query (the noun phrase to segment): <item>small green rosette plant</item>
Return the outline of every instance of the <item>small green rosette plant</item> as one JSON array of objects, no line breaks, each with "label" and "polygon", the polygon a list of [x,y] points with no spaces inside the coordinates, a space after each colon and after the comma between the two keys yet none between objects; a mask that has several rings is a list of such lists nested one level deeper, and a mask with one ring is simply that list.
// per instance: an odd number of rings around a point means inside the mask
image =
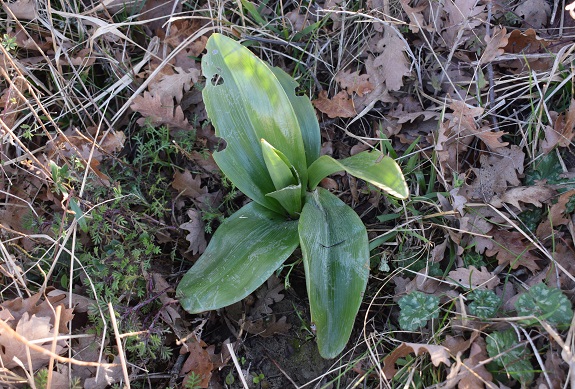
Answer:
[{"label": "small green rosette plant", "polygon": [[319,352],[325,358],[333,358],[343,350],[349,338],[367,283],[369,272],[369,251],[367,231],[357,214],[337,197],[317,185],[324,177],[339,171],[345,171],[401,199],[408,198],[408,191],[403,174],[395,161],[377,151],[361,153],[339,161],[327,156],[320,156],[320,129],[309,98],[295,95],[296,82],[281,69],[270,67],[239,43],[220,34],[214,34],[208,40],[201,67],[207,80],[203,95],[205,106],[218,136],[226,141],[226,148],[212,155],[222,171],[235,186],[253,200],[224,221],[213,236],[204,253],[182,279],[177,289],[178,300],[186,311],[194,313],[221,308],[243,299],[265,282],[300,245],[302,252],[312,321],[315,325]]}]

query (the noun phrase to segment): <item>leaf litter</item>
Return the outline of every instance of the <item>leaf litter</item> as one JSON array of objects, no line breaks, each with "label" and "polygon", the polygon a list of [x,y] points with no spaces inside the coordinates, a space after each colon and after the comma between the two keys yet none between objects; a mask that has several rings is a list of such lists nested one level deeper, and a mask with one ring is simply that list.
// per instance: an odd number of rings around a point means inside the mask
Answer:
[{"label": "leaf litter", "polygon": [[[321,119],[325,154],[345,157],[362,148],[380,147],[382,137],[400,154],[407,150],[418,157],[409,171],[413,198],[438,198],[436,203],[409,203],[405,209],[382,198],[374,189],[339,174],[322,183],[351,203],[366,220],[374,220],[371,239],[385,238],[382,246],[374,247],[374,255],[390,255],[395,287],[386,289],[394,301],[413,290],[440,298],[442,314],[454,320],[447,326],[454,334],[450,346],[433,336],[433,319],[418,332],[398,334],[393,342],[379,335],[390,330],[381,323],[397,324],[397,307],[384,311],[365,311],[371,327],[365,332],[382,342],[372,349],[385,354],[382,372],[386,379],[401,378],[400,362],[409,355],[427,354],[434,366],[443,366],[447,387],[473,388],[500,386],[505,370],[495,371],[489,366],[488,337],[502,328],[501,324],[468,316],[466,297],[471,290],[491,290],[504,301],[498,311],[499,319],[515,315],[514,302],[529,288],[542,281],[567,293],[575,286],[572,218],[575,189],[571,176],[575,165],[569,154],[575,130],[575,98],[564,86],[573,81],[567,70],[572,59],[569,23],[561,35],[551,27],[562,11],[554,15],[547,1],[538,0],[501,4],[464,0],[425,2],[401,0],[396,9],[385,8],[385,2],[367,1],[365,10],[350,12],[342,2],[330,2],[322,9],[289,6],[284,15],[275,15],[273,7],[262,8],[260,17],[285,21],[286,32],[300,40],[293,44],[326,44],[317,35],[305,35],[312,24],[324,17],[330,22],[319,28],[329,39],[329,50],[316,54],[298,49],[306,60],[318,62],[314,76],[322,87],[306,89]],[[88,315],[96,302],[90,301],[66,309],[63,298],[39,293],[19,294],[26,285],[36,251],[45,235],[54,240],[70,226],[53,222],[68,212],[65,197],[55,192],[49,165],[87,167],[98,179],[87,182],[89,190],[121,187],[109,161],[120,161],[121,152],[129,154],[134,135],[148,126],[168,125],[171,141],[180,142],[182,132],[195,136],[193,150],[179,151],[178,169],[166,173],[165,187],[171,188],[171,216],[156,218],[155,223],[172,228],[163,239],[187,260],[202,253],[209,241],[203,217],[217,210],[228,190],[220,188],[219,170],[209,155],[219,145],[207,120],[198,86],[203,83],[199,64],[208,36],[209,18],[170,18],[171,13],[186,12],[178,3],[147,0],[137,19],[150,38],[158,39],[160,46],[143,67],[133,72],[117,64],[129,62],[119,42],[142,54],[135,43],[114,33],[101,35],[93,20],[109,23],[105,12],[119,10],[117,1],[85,10],[88,41],[72,43],[45,29],[8,25],[1,42],[13,40],[19,53],[0,52],[1,85],[0,98],[3,150],[1,188],[2,245],[9,243],[0,271],[10,293],[3,295],[1,318],[17,334],[47,350],[53,348],[52,337],[68,335],[68,325]],[[51,121],[50,112],[63,112],[72,106],[34,98],[32,92],[52,93],[49,86],[36,77],[45,58],[75,70],[107,68],[129,76],[131,90],[146,85],[130,104],[132,118],[123,118],[108,129],[89,119],[97,111],[84,111],[72,123]],[[294,297],[276,277],[238,306],[205,315],[212,328],[236,328],[254,338],[270,340],[284,336],[302,337],[305,320],[278,308]],[[201,388],[220,381],[219,370],[231,373],[224,339],[203,334],[188,339],[180,351],[186,358],[179,373],[185,381],[198,374]],[[74,367],[73,376],[82,378],[84,387],[102,388],[124,379],[114,342],[104,346],[114,349],[102,360],[94,337],[72,342],[58,340],[55,349],[58,355],[71,348],[77,360],[112,363],[96,377],[96,368]],[[161,304],[155,315],[180,338],[194,327],[171,295],[174,277],[163,272],[146,272],[150,291]],[[4,366],[25,375],[20,366],[36,370],[47,366],[51,359],[4,332],[0,337],[0,357]],[[565,382],[564,369],[553,369],[562,364],[561,349],[554,343],[544,350],[537,339],[533,342],[541,364],[536,385],[559,386]],[[2,6],[10,21],[14,17],[36,27],[44,11],[31,2],[22,0]],[[430,212],[418,225],[401,215],[391,220],[408,224],[412,235],[388,238],[395,227],[376,222],[375,215],[410,212],[417,207],[418,216]],[[546,173],[531,179],[540,158],[557,154],[558,180]],[[252,39],[235,30],[253,48],[260,44],[262,56],[290,47],[265,41],[274,35],[267,30],[264,40]],[[354,373],[377,380],[377,374],[366,372],[379,362],[365,358]],[[44,118],[49,127],[34,117],[28,104],[49,106]],[[274,62],[296,75],[300,70],[288,60],[292,52]],[[420,252],[406,265],[397,265],[399,251]],[[65,299],[80,301],[87,283],[77,283],[75,293]],[[62,305],[59,329],[54,328],[54,306]],[[245,5],[237,26],[253,17]],[[26,211],[31,208],[41,221],[33,226]],[[79,238],[88,248],[95,245],[87,234]],[[426,182],[430,164],[438,182]],[[65,366],[58,363],[54,374],[67,376]],[[233,348],[249,354],[248,341]],[[20,74],[13,83],[4,82],[7,74]],[[37,131],[20,145],[29,127]],[[243,201],[237,197],[229,201],[233,209]],[[27,367],[27,352],[32,354],[33,366]],[[338,51],[340,38],[351,40]],[[457,301],[457,308],[450,312],[448,302]],[[71,198],[84,188],[77,184]],[[374,271],[374,279],[388,276]],[[339,53],[337,60],[324,53]],[[144,325],[158,324],[154,317]],[[91,209],[87,199],[81,209]],[[439,222],[436,213],[446,214]],[[131,169],[124,161],[121,169]]]}]

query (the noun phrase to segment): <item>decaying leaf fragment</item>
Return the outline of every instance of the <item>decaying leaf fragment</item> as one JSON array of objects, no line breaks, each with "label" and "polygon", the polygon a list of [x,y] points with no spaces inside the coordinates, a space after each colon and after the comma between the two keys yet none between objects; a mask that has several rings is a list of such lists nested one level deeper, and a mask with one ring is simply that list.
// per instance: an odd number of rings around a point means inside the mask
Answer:
[{"label": "decaying leaf fragment", "polygon": [[441,363],[442,363],[449,367],[451,364],[449,352],[445,346],[424,344],[408,343],[404,342],[384,358],[383,362],[384,364],[383,371],[387,379],[392,379],[397,372],[395,364],[398,359],[406,356],[411,353],[418,355],[425,353],[429,353],[433,365],[437,367]]}]

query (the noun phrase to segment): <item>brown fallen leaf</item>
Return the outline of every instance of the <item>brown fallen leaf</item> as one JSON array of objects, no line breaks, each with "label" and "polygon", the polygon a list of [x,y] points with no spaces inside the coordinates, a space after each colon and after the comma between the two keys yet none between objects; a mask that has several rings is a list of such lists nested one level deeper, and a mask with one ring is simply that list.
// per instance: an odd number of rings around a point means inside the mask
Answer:
[{"label": "brown fallen leaf", "polygon": [[8,2],[3,2],[2,6],[8,15],[13,14],[16,19],[21,20],[35,20],[38,16],[38,12],[36,2],[33,0],[19,0],[10,3]]},{"label": "brown fallen leaf", "polygon": [[520,232],[499,229],[492,234],[496,243],[493,248],[485,250],[485,255],[490,256],[496,256],[499,265],[505,266],[509,265],[512,269],[516,269],[521,266],[525,267],[533,273],[540,269],[537,262],[541,259],[530,251],[534,248]]},{"label": "brown fallen leaf", "polygon": [[312,101],[313,105],[321,112],[332,118],[340,117],[343,118],[350,118],[356,116],[356,112],[352,101],[349,96],[345,91],[341,91],[331,99],[328,98],[327,91],[321,90],[317,99]]},{"label": "brown fallen leaf", "polygon": [[525,0],[518,3],[518,4],[514,11],[516,15],[523,18],[523,25],[530,28],[539,29],[546,26],[548,23],[551,12],[550,4],[544,0]]},{"label": "brown fallen leaf", "polygon": [[176,171],[174,174],[174,178],[171,185],[174,189],[178,191],[180,195],[195,199],[199,197],[208,193],[208,188],[204,186],[203,188],[201,185],[201,180],[199,175],[193,176],[189,170],[185,169],[184,172]]},{"label": "brown fallen leaf", "polygon": [[[411,68],[410,63],[406,57],[407,46],[404,40],[400,38],[398,31],[385,25],[383,38],[378,41],[375,45],[377,52],[380,54],[374,58],[372,65],[375,71],[379,73],[380,77],[379,79],[385,82],[387,91],[398,91],[403,85],[403,77],[411,75]],[[374,85],[376,84],[371,79],[373,73],[369,72],[370,76],[370,82]]]},{"label": "brown fallen leaf", "polygon": [[160,96],[154,96],[149,92],[144,92],[144,94],[135,97],[130,108],[134,111],[139,112],[143,117],[137,120],[137,123],[141,126],[145,125],[147,121],[154,126],[166,125],[172,128],[194,131],[193,126],[189,123],[184,114],[181,107],[172,103],[166,104]]},{"label": "brown fallen leaf", "polygon": [[502,196],[508,189],[508,185],[517,186],[521,184],[518,174],[523,174],[525,153],[518,146],[513,145],[509,148],[499,148],[496,153],[490,154],[484,154],[480,156],[480,168],[474,168],[472,169],[476,177],[472,183],[464,185],[461,189],[460,194],[463,194],[469,200],[474,199],[489,202],[495,195]]},{"label": "brown fallen leaf", "polygon": [[[20,366],[17,359],[30,370],[36,370],[46,365],[52,357],[39,351],[32,349],[8,332],[0,332],[0,359],[4,368],[10,369]],[[15,328],[15,332],[29,341],[36,341],[35,344],[48,350],[52,350],[52,340],[54,336],[54,332],[52,324],[50,324],[50,317],[41,317],[34,314],[30,315],[26,311],[17,322]],[[60,354],[66,350],[64,341],[61,340],[56,343],[55,353]],[[28,366],[28,356],[30,356],[32,366]]]},{"label": "brown fallen leaf", "polygon": [[73,309],[69,309],[64,306],[66,295],[64,294],[56,295],[45,298],[40,292],[28,298],[17,298],[3,302],[0,306],[1,310],[8,310],[17,323],[22,318],[24,314],[33,315],[40,317],[48,317],[51,324],[55,323],[54,313],[57,306],[62,306],[61,310],[59,330],[60,333],[68,333],[68,329],[67,326],[74,316],[73,313]]},{"label": "brown fallen leaf", "polygon": [[545,139],[542,141],[541,146],[543,153],[548,154],[555,146],[564,147],[569,147],[574,136],[575,124],[575,99],[572,99],[569,107],[567,111],[559,115],[554,121],[554,126],[552,127],[548,125],[544,126]]},{"label": "brown fallen leaf", "polygon": [[354,72],[348,71],[339,72],[334,79],[339,83],[341,87],[346,89],[348,94],[352,95],[355,93],[360,96],[362,96],[373,91],[374,87],[369,80],[369,75],[365,74],[359,75],[359,71]]},{"label": "brown fallen leaf", "polygon": [[398,359],[406,356],[409,354],[414,353],[417,355],[421,355],[427,352],[430,356],[433,365],[437,367],[441,362],[447,366],[451,366],[450,356],[448,351],[444,346],[423,344],[407,343],[404,342],[384,358],[383,362],[384,366],[382,370],[387,379],[393,379],[397,371],[395,364]]},{"label": "brown fallen leaf", "polygon": [[462,267],[448,273],[448,277],[456,282],[463,287],[472,289],[481,288],[492,290],[500,283],[499,278],[494,274],[488,271],[486,267],[481,267],[480,271],[473,266],[469,266],[468,268]]},{"label": "brown fallen leaf", "polygon": [[169,104],[174,98],[177,104],[179,104],[183,98],[184,92],[188,92],[192,87],[194,83],[197,83],[200,75],[200,69],[191,69],[187,71],[175,66],[173,74],[162,74],[157,78],[153,79],[148,86],[148,91],[155,97],[159,97],[162,102]]},{"label": "brown fallen leaf", "polygon": [[199,211],[194,209],[188,209],[187,214],[191,220],[178,226],[182,229],[189,231],[186,237],[190,244],[187,252],[191,252],[193,254],[200,254],[204,252],[207,246],[207,242],[205,238],[205,226]]},{"label": "brown fallen leaf", "polygon": [[495,195],[491,200],[490,204],[498,208],[502,207],[504,202],[513,205],[520,211],[522,211],[520,203],[524,203],[531,204],[537,207],[542,207],[543,203],[549,202],[555,196],[555,190],[549,187],[540,185],[533,185],[535,186],[519,187],[515,187],[508,190],[500,196]]},{"label": "brown fallen leaf", "polygon": [[463,361],[463,366],[462,371],[463,375],[459,382],[458,389],[483,389],[486,383],[488,388],[492,381],[493,377],[491,373],[486,369],[484,364],[478,365],[489,358],[486,349],[486,342],[482,337],[478,337],[472,344],[469,357]]},{"label": "brown fallen leaf", "polygon": [[451,47],[461,42],[461,39],[471,34],[472,30],[482,24],[486,14],[486,6],[475,0],[451,0],[445,2],[443,9],[446,19],[441,34],[445,41],[447,47]]},{"label": "brown fallen leaf", "polygon": [[300,32],[310,25],[311,16],[307,8],[303,7],[299,7],[285,14],[285,18],[290,22],[294,31]]},{"label": "brown fallen leaf", "polygon": [[563,193],[558,197],[557,203],[553,204],[550,208],[548,217],[541,222],[537,228],[536,233],[537,237],[543,240],[547,239],[553,233],[553,229],[561,225],[564,225],[568,223],[570,219],[564,216],[566,209],[566,205],[573,196],[575,196],[575,190],[570,190]]},{"label": "brown fallen leaf", "polygon": [[485,64],[491,62],[499,56],[503,55],[505,52],[504,47],[507,46],[509,40],[509,36],[505,27],[501,28],[495,26],[492,36],[490,37],[486,35],[484,39],[486,43],[486,46],[480,59],[480,64]]},{"label": "brown fallen leaf", "polygon": [[189,353],[188,357],[182,366],[180,373],[181,375],[185,375],[183,385],[185,386],[187,381],[191,379],[191,375],[199,376],[202,380],[196,385],[201,388],[208,388],[209,382],[212,375],[212,371],[214,366],[211,360],[210,354],[207,350],[207,345],[204,341],[193,338],[180,348],[180,356]]},{"label": "brown fallen leaf", "polygon": [[105,366],[101,367],[98,374],[98,378],[94,377],[87,378],[84,382],[84,389],[104,389],[116,383],[120,382],[123,378],[123,374],[121,361],[119,356],[115,355],[113,363],[116,366]]}]

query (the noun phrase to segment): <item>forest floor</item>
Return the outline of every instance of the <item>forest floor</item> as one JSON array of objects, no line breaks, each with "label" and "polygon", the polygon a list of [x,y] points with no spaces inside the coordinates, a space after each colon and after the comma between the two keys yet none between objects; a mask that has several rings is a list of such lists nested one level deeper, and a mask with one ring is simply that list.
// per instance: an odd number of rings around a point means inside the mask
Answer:
[{"label": "forest floor", "polygon": [[[575,387],[573,303],[575,296],[575,157],[572,152],[575,133],[575,3],[503,0],[229,1],[219,0],[69,1],[1,0],[0,17],[0,387],[63,388],[242,388],[436,387],[440,388]],[[191,315],[182,309],[174,292],[179,280],[200,256],[221,222],[248,201],[221,173],[211,154],[221,146],[203,106],[201,61],[207,40],[214,31],[239,40],[265,62],[283,69],[299,82],[298,93],[310,97],[321,127],[322,154],[342,158],[376,147],[398,160],[411,191],[408,200],[397,200],[360,180],[339,172],[320,184],[353,208],[368,228],[371,258],[370,278],[349,344],[340,357],[326,361],[319,356],[309,310],[304,271],[299,250],[260,288],[240,302],[220,310]]]}]

